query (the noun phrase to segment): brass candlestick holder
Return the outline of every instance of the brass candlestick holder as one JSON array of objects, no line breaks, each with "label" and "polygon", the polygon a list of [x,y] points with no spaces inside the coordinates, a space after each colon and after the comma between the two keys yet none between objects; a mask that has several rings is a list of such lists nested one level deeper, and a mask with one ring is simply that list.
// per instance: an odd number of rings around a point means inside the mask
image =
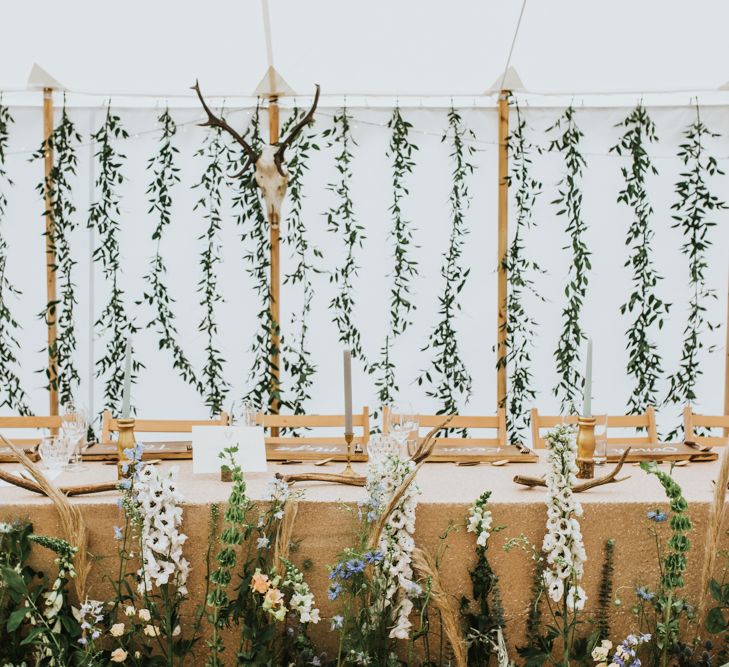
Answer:
[{"label": "brass candlestick holder", "polygon": [[578,467],[577,478],[584,479],[594,479],[594,456],[596,443],[595,440],[595,431],[596,419],[593,417],[585,417],[579,416],[578,421],[577,446],[577,463]]},{"label": "brass candlestick holder", "polygon": [[[131,418],[122,418],[117,420],[118,427],[117,452],[118,456],[117,465],[118,480],[130,476],[133,472],[133,466],[134,462],[126,457],[124,453],[124,449],[133,449],[136,443],[134,435],[135,419]],[[123,469],[124,465],[127,465],[126,474]]]},{"label": "brass candlestick holder", "polygon": [[340,474],[344,476],[351,477],[355,477],[357,476],[351,465],[352,449],[352,445],[354,434],[345,432],[344,436],[347,447],[347,460],[346,465],[344,469]]}]

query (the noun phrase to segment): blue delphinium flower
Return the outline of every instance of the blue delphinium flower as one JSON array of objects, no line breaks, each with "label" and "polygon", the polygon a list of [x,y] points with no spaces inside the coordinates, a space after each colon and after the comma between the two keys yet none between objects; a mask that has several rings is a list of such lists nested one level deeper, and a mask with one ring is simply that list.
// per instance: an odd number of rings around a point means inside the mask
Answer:
[{"label": "blue delphinium flower", "polygon": [[114,534],[114,539],[118,541],[122,540],[123,538],[123,532],[121,528],[117,526],[113,526]]},{"label": "blue delphinium flower", "polygon": [[342,628],[344,619],[343,616],[339,615],[335,615],[331,620],[331,631]]},{"label": "blue delphinium flower", "polygon": [[644,600],[649,601],[654,600],[655,594],[650,591],[644,587],[638,586],[635,590],[637,596]]},{"label": "blue delphinium flower", "polygon": [[346,563],[346,568],[349,573],[353,574],[357,574],[363,572],[365,568],[365,561],[358,559],[352,559]]},{"label": "blue delphinium flower", "polygon": [[343,573],[343,565],[341,564],[337,564],[332,570],[329,575],[329,579],[332,580],[336,579],[341,577]]},{"label": "blue delphinium flower", "polygon": [[328,593],[328,598],[331,600],[336,600],[340,594],[342,590],[341,584],[335,583],[330,586]]},{"label": "blue delphinium flower", "polygon": [[363,557],[367,564],[377,564],[383,560],[383,554],[378,550],[373,551],[369,551],[364,553]]},{"label": "blue delphinium flower", "polygon": [[131,489],[131,480],[127,478],[123,478],[125,479],[120,480],[119,485],[122,489],[127,490]]},{"label": "blue delphinium flower", "polygon": [[655,522],[662,522],[667,520],[668,516],[666,513],[659,510],[652,510],[647,513],[647,518]]}]

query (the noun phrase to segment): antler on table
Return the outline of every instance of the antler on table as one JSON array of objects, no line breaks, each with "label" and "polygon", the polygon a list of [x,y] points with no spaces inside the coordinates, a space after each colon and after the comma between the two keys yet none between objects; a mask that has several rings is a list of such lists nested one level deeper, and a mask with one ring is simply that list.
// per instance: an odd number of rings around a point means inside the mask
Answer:
[{"label": "antler on table", "polygon": [[[602,477],[590,480],[577,484],[572,487],[572,491],[577,493],[588,490],[595,487],[610,483],[616,483],[629,478],[627,477],[617,478],[617,474],[621,469],[630,451],[629,446],[622,455],[615,468],[608,474]],[[515,483],[530,487],[545,487],[547,482],[543,479],[526,476],[516,475],[513,480]]]},{"label": "antler on table", "polygon": [[200,90],[197,79],[195,85],[191,87],[196,93],[208,117],[208,121],[199,125],[222,129],[229,133],[243,148],[249,160],[241,171],[241,173],[247,169],[249,165],[254,165],[260,157],[241,135],[227,123],[224,119],[219,117],[214,114],[205,101]]},{"label": "antler on table", "polygon": [[348,485],[363,487],[366,482],[365,476],[354,476],[326,473],[302,473],[287,475],[283,475],[280,473],[276,473],[276,478],[290,484],[295,482],[314,481],[319,481],[337,483]]}]

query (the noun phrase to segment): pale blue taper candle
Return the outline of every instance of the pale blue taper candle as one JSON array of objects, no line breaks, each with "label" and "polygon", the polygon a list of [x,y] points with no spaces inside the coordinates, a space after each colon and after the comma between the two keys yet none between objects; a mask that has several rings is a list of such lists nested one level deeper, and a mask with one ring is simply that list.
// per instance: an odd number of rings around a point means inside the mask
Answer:
[{"label": "pale blue taper candle", "polygon": [[589,338],[587,344],[587,350],[586,367],[584,387],[583,417],[592,417],[591,397],[592,399],[592,373],[593,351],[593,343],[591,338]]},{"label": "pale blue taper candle", "polygon": [[130,417],[130,403],[131,381],[132,358],[131,351],[131,339],[129,336],[126,341],[125,364],[123,387],[122,410],[122,418],[127,419]]}]

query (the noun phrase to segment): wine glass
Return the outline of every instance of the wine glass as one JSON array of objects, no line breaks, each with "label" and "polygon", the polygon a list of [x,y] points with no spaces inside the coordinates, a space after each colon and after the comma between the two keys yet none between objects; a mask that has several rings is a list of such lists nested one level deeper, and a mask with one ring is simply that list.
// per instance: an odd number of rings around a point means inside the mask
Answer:
[{"label": "wine glass", "polygon": [[252,402],[247,399],[236,400],[231,406],[230,417],[231,425],[240,426],[256,426],[258,412]]},{"label": "wine glass", "polygon": [[608,419],[607,415],[600,415],[595,417],[596,421],[595,432],[595,450],[593,458],[596,465],[604,465],[607,461],[607,447]]},{"label": "wine glass", "polygon": [[87,431],[87,417],[85,408],[78,401],[70,401],[63,406],[61,418],[61,430],[68,447],[69,457],[68,471],[75,472],[87,469],[82,463],[81,448],[81,443]]},{"label": "wine glass", "polygon": [[419,421],[418,417],[414,412],[410,404],[397,404],[390,407],[389,415],[389,429],[392,436],[398,443],[400,450],[402,451],[407,440],[414,431],[417,433],[419,426]]},{"label": "wine glass", "polygon": [[67,441],[64,437],[56,436],[46,436],[41,439],[38,450],[44,469],[50,472],[59,471],[68,466],[69,458],[69,450]]}]

